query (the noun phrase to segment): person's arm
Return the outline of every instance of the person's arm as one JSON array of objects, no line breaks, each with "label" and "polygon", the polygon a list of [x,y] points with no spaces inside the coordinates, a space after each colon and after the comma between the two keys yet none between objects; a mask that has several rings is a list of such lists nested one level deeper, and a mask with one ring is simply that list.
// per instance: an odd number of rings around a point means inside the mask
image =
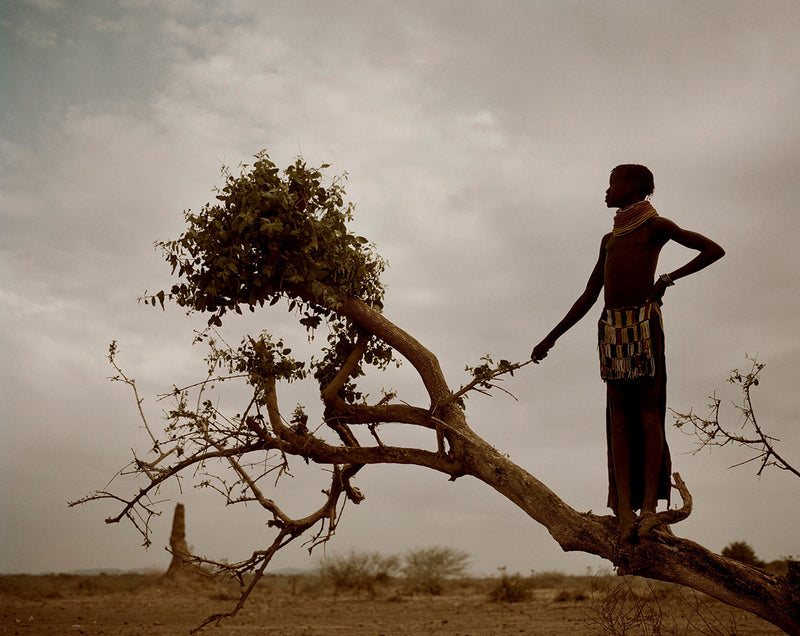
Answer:
[{"label": "person's arm", "polygon": [[[700,253],[683,266],[671,272],[667,273],[667,277],[673,282],[679,279],[697,272],[717,261],[725,255],[724,249],[712,240],[698,233],[682,229],[673,222],[663,218],[656,218],[651,221],[655,230],[660,233],[668,240],[672,240],[685,247],[696,250]],[[660,302],[668,285],[659,277],[655,283],[652,291],[648,300]]]},{"label": "person's arm", "polygon": [[566,315],[540,343],[535,346],[531,354],[531,359],[536,363],[545,358],[558,339],[588,313],[597,300],[603,286],[605,259],[605,250],[609,234],[602,239],[598,260],[588,280],[585,290],[569,310]]}]

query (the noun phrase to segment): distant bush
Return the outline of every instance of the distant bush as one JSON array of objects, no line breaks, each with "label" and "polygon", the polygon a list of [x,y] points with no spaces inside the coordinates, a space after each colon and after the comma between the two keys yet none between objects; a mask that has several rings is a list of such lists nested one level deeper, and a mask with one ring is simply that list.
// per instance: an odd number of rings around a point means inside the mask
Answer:
[{"label": "distant bush", "polygon": [[746,564],[758,567],[762,567],[765,563],[757,558],[753,548],[747,542],[741,541],[734,541],[722,550],[722,556],[733,559]]},{"label": "distant bush", "polygon": [[444,581],[449,578],[462,576],[468,564],[469,556],[466,552],[447,547],[438,546],[409,550],[404,556],[404,565],[402,570],[407,582],[410,591],[423,594],[438,595],[442,593]]},{"label": "distant bush", "polygon": [[508,574],[506,566],[499,568],[500,575],[496,580],[489,592],[489,599],[495,602],[506,602],[511,603],[525,601],[530,597],[530,590],[532,586],[532,582],[530,578],[523,577],[518,573]]},{"label": "distant bush", "polygon": [[561,589],[555,596],[553,600],[556,602],[578,602],[587,600],[589,597],[584,591],[573,589],[568,590],[566,589]]},{"label": "distant bush", "polygon": [[532,574],[532,580],[535,587],[541,589],[553,589],[569,585],[576,578],[574,577],[558,571],[545,571]]},{"label": "distant bush", "polygon": [[327,558],[320,563],[319,568],[320,575],[332,583],[336,591],[345,590],[362,590],[373,592],[376,584],[384,582],[398,570],[400,563],[400,559],[394,555],[385,556],[377,552],[364,552],[352,551],[346,555],[332,556]]},{"label": "distant bush", "polygon": [[93,595],[126,592],[131,592],[151,586],[158,580],[158,574],[121,573],[115,574],[82,575],[66,574],[32,575],[6,575],[0,576],[0,593],[13,595],[24,598],[58,598],[76,595]]}]

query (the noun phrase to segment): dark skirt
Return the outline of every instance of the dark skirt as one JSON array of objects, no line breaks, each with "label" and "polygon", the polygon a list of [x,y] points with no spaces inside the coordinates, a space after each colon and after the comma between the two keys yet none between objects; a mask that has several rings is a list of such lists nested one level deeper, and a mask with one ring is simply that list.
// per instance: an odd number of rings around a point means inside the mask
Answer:
[{"label": "dark skirt", "polygon": [[[645,455],[644,434],[641,420],[639,404],[633,400],[625,405],[627,409],[626,418],[630,424],[630,475],[631,503],[633,511],[642,508],[644,494],[644,459]],[[664,347],[664,334],[660,312],[652,312],[649,327],[654,366],[653,377],[630,380],[607,380],[611,382],[621,382],[633,388],[639,383],[652,382],[657,383],[658,405],[662,435],[665,431],[666,401],[666,371]],[[612,454],[611,426],[612,416],[612,403],[607,399],[606,417],[607,451],[609,485],[608,506],[618,514],[618,499]],[[665,436],[662,457],[658,480],[658,500],[665,499],[669,506],[671,485],[671,458]]]}]

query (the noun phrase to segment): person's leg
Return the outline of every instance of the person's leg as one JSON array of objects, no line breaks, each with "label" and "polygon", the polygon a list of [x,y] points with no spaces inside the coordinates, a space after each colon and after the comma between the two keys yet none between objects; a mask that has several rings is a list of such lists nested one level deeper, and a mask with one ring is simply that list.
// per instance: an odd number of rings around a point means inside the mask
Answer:
[{"label": "person's leg", "polygon": [[617,383],[609,381],[607,385],[607,395],[610,409],[611,449],[615,484],[618,500],[617,514],[619,519],[620,531],[623,540],[628,540],[632,535],[635,519],[631,503],[630,472],[630,434],[625,405],[626,395],[624,388]]},{"label": "person's leg", "polygon": [[644,482],[642,514],[655,513],[657,507],[659,478],[664,450],[664,435],[661,409],[659,402],[658,383],[654,381],[641,382],[640,401],[639,405],[644,435]]}]

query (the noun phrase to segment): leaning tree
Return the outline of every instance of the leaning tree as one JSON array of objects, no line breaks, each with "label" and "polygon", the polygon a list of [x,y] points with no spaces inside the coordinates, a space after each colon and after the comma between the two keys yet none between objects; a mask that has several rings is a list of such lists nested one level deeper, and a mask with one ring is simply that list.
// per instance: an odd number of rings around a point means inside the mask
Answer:
[{"label": "leaning tree", "polygon": [[[800,574],[793,563],[787,575],[772,574],[716,554],[691,541],[675,536],[667,527],[691,513],[691,496],[676,472],[674,485],[683,498],[683,507],[658,513],[656,526],[640,527],[638,542],[621,542],[616,518],[573,510],[544,484],[477,435],[467,424],[464,398],[472,391],[492,391],[500,377],[526,364],[482,358],[459,389],[448,385],[435,354],[382,314],[384,290],[380,279],[385,263],[368,240],[348,230],[354,206],[346,200],[341,178],[324,179],[323,170],[307,166],[300,158],[282,172],[263,151],[237,174],[226,171],[216,198],[197,213],[185,212],[186,230],[178,239],[157,243],[178,281],[170,289],[142,297],[154,306],[171,301],[189,311],[208,314],[208,327],[195,338],[208,347],[204,377],[191,386],[172,388],[164,426],[158,432],[145,418],[134,380],[121,371],[113,343],[108,356],[118,379],[132,387],[150,441],[146,454],[136,454],[124,474],[134,473],[140,483],[130,497],[101,489],[74,503],[110,498],[120,502],[121,510],[107,523],[130,519],[149,541],[149,519],[160,511],[153,497],[167,481],[187,476],[221,492],[227,503],[254,502],[262,508],[275,534],[272,542],[237,564],[193,559],[239,579],[243,586],[239,601],[232,611],[210,617],[205,624],[237,612],[277,551],[299,539],[312,548],[333,536],[345,502],[359,503],[365,497],[354,482],[367,467],[378,464],[406,464],[428,468],[455,480],[465,475],[479,479],[541,523],[565,551],[582,551],[608,559],[621,574],[633,574],[683,584],[758,615],[793,634],[800,634]],[[265,332],[245,337],[236,347],[226,343],[219,330],[226,315],[282,303],[318,346],[314,356],[298,360],[279,336]],[[279,502],[281,475],[313,463],[329,469],[330,481],[317,508],[300,517],[290,516]],[[370,369],[381,371],[402,361],[412,366],[426,390],[425,403],[413,405],[391,390],[372,400],[359,383]],[[313,379],[319,385],[320,417],[301,404],[290,410],[279,405],[280,385]],[[413,445],[385,443],[395,426],[428,431],[430,443]],[[238,409],[224,409],[212,395],[234,383],[240,384]]]}]

